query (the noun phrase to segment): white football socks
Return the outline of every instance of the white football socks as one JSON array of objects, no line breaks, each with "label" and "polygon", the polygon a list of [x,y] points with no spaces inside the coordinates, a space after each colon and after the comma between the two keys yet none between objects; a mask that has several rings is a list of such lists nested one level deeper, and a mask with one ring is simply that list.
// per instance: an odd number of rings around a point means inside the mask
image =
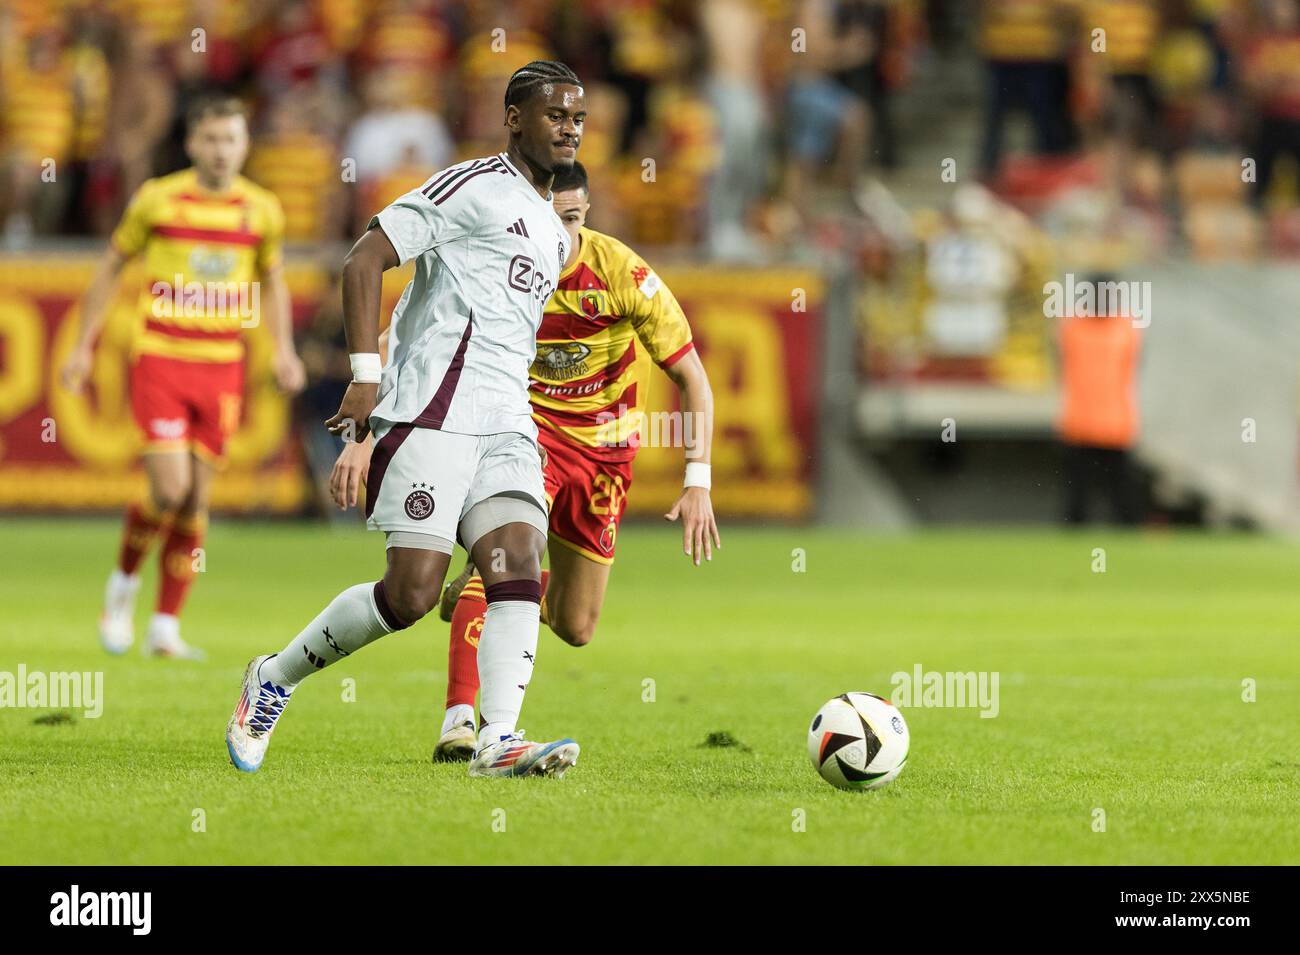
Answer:
[{"label": "white football socks", "polygon": [[516,600],[501,600],[488,603],[477,655],[480,683],[480,711],[483,721],[478,738],[479,749],[515,732],[527,685],[531,678],[537,646],[540,621],[540,607],[536,601]]},{"label": "white football socks", "polygon": [[147,631],[150,642],[155,643],[165,643],[177,641],[180,637],[180,629],[179,618],[173,614],[155,613],[150,618]]},{"label": "white football socks", "polygon": [[141,584],[140,574],[128,575],[116,567],[111,573],[106,586],[105,601],[105,606],[109,613],[124,613],[128,614],[133,610],[135,599]]},{"label": "white football socks", "polygon": [[287,687],[293,687],[309,675],[358,650],[392,631],[382,618],[373,598],[375,582],[353,586],[342,592],[300,633],[278,654],[263,662],[257,677]]},{"label": "white football socks", "polygon": [[468,721],[473,727],[476,723],[473,707],[467,704],[456,704],[446,710],[440,733],[444,735],[454,727],[459,726]]}]

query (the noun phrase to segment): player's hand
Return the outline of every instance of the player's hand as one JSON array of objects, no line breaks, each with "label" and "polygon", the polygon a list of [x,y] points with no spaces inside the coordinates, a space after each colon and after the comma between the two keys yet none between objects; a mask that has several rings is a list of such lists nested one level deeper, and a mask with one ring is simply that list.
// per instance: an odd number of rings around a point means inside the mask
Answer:
[{"label": "player's hand", "polygon": [[306,374],[304,366],[298,355],[293,350],[275,354],[272,360],[272,369],[278,388],[286,394],[296,394],[302,390],[306,382]]},{"label": "player's hand", "polygon": [[368,437],[359,441],[346,443],[335,463],[330,478],[330,494],[342,511],[357,504],[359,487],[365,486],[372,450],[371,439]]},{"label": "player's hand", "polygon": [[548,463],[549,457],[547,450],[539,441],[537,444],[542,471],[546,469]]},{"label": "player's hand", "polygon": [[354,441],[359,442],[369,434],[369,418],[377,403],[378,383],[362,383],[353,381],[349,384],[336,415],[324,422],[326,428],[332,434],[349,438]]},{"label": "player's hand", "polygon": [[65,362],[60,371],[60,379],[64,387],[70,391],[77,393],[81,391],[89,377],[93,367],[93,348],[76,347]]},{"label": "player's hand", "polygon": [[701,556],[711,561],[713,547],[721,548],[720,538],[713,512],[709,490],[701,487],[687,487],[669,512],[664,515],[666,520],[675,521],[680,517],[683,525],[683,541],[685,553],[692,558],[697,566],[701,564]]}]

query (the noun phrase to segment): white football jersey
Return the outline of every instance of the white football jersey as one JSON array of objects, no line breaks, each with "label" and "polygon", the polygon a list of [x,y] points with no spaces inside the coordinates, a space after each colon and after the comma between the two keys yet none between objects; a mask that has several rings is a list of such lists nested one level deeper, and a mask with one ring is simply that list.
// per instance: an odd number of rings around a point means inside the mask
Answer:
[{"label": "white football jersey", "polygon": [[542,198],[504,153],[449,167],[389,205],[370,221],[382,228],[403,263],[415,258],[415,271],[392,315],[388,357],[371,426],[381,432],[395,422],[459,433],[478,435],[517,432],[536,438],[528,397],[528,370],[535,358],[536,338],[545,305],[555,287],[569,251],[569,238],[549,199]]}]

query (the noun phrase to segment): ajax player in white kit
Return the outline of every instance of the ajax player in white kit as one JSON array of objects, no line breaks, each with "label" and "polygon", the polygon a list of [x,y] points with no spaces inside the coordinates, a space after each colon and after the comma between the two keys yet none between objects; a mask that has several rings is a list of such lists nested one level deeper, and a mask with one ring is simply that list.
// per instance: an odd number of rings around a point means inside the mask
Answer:
[{"label": "ajax player in white kit", "polygon": [[[459,539],[482,574],[488,605],[479,647],[482,727],[469,771],[474,776],[560,775],[576,761],[580,747],[570,738],[542,744],[529,741],[516,728],[538,643],[541,559],[546,545],[547,517],[541,462],[528,397],[528,376],[542,315],[569,252],[569,238],[552,205],[550,186],[555,172],[573,164],[585,121],[584,92],[576,75],[564,64],[536,60],[512,74],[505,96],[506,151],[442,171],[380,212],[345,259],[343,277],[344,320],[354,377],[328,430],[360,440],[371,430],[376,440],[367,482],[367,526],[386,533],[387,569],[381,580],[346,588],[280,652],[256,657],[248,665],[240,698],[225,735],[231,762],[248,773],[260,768],[273,730],[299,681],[387,634],[409,627],[437,605],[454,544]],[[377,349],[382,272],[415,259],[415,273],[392,315],[388,363],[381,371]]]}]

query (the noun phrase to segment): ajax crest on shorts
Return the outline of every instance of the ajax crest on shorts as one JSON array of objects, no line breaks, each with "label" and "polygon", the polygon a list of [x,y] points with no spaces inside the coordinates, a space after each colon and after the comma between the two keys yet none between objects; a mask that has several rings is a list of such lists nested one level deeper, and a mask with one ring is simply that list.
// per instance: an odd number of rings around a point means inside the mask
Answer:
[{"label": "ajax crest on shorts", "polygon": [[431,485],[418,483],[412,485],[413,489],[405,501],[405,511],[408,517],[414,520],[423,520],[431,516],[434,510],[434,500],[429,492],[433,489]]}]

